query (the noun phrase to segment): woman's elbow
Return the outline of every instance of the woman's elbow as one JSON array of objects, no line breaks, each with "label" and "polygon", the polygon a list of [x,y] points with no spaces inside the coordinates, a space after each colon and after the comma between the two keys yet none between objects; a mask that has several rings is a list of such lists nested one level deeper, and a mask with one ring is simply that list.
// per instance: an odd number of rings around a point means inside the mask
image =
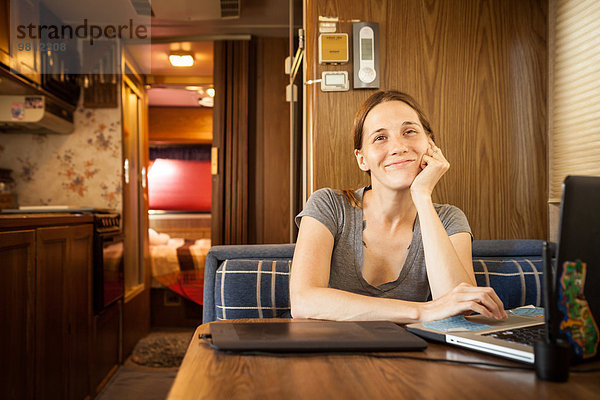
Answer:
[{"label": "woman's elbow", "polygon": [[305,319],[309,317],[307,316],[304,308],[299,306],[297,303],[292,302],[291,305],[291,317],[295,319]]},{"label": "woman's elbow", "polygon": [[290,290],[290,309],[292,318],[298,318],[302,319],[311,318],[311,307],[308,300],[308,296],[304,292],[306,291],[295,289],[297,290]]}]

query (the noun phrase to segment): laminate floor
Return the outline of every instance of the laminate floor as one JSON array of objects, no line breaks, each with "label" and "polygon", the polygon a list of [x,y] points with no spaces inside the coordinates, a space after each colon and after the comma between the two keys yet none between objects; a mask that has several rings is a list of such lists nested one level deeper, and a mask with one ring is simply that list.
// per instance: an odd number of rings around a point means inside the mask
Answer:
[{"label": "laminate floor", "polygon": [[131,360],[127,360],[118,370],[112,378],[103,389],[97,398],[99,400],[133,400],[137,399],[154,400],[161,400],[165,399],[175,378],[178,368],[143,368],[134,364]]},{"label": "laminate floor", "polygon": [[[98,400],[134,400],[138,399],[151,400],[161,400],[165,399],[174,381],[178,367],[157,368],[140,365],[132,361],[132,357],[129,357],[110,380],[96,398]],[[153,339],[156,338],[172,336],[174,333],[178,335],[189,333],[190,340],[194,330],[186,329],[164,329],[152,331],[145,339],[149,338]],[[172,357],[172,349],[169,349],[168,357]]]}]

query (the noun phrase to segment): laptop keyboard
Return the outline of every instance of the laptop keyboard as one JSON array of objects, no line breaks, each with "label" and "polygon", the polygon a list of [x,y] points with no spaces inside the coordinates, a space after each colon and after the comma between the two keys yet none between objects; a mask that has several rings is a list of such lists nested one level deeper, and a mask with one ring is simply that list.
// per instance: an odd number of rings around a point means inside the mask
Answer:
[{"label": "laptop keyboard", "polygon": [[482,334],[482,336],[490,336],[499,339],[504,340],[515,343],[523,344],[527,345],[532,346],[536,340],[543,338],[545,333],[545,325],[534,325],[536,326],[531,326],[520,328],[494,332],[485,334]]}]

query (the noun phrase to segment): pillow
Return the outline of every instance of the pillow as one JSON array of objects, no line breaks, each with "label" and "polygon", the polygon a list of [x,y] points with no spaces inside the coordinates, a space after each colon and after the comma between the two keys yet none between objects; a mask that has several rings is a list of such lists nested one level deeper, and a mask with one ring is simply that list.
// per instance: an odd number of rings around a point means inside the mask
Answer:
[{"label": "pillow", "polygon": [[163,233],[159,233],[150,227],[148,230],[149,234],[149,239],[150,245],[156,246],[161,245],[166,245],[169,241],[170,238],[168,234]]},{"label": "pillow", "polygon": [[217,320],[245,318],[271,318],[290,317],[289,284],[289,273],[291,260],[237,260],[225,260],[216,271],[215,282],[215,307]]},{"label": "pillow", "polygon": [[473,263],[476,279],[478,286],[492,286],[502,301],[506,309],[510,309],[526,305],[543,306],[542,286],[543,280],[543,263],[541,257],[521,257],[505,258],[482,257],[473,259]]}]

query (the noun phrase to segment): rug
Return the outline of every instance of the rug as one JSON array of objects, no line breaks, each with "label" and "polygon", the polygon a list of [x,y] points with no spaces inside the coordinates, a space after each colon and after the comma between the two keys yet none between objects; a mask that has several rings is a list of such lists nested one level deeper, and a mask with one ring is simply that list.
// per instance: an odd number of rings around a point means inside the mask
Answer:
[{"label": "rug", "polygon": [[132,354],[131,359],[134,363],[148,367],[159,368],[163,368],[178,367],[181,363],[191,339],[191,335],[188,331],[183,333],[154,333],[140,340],[135,347]]}]

